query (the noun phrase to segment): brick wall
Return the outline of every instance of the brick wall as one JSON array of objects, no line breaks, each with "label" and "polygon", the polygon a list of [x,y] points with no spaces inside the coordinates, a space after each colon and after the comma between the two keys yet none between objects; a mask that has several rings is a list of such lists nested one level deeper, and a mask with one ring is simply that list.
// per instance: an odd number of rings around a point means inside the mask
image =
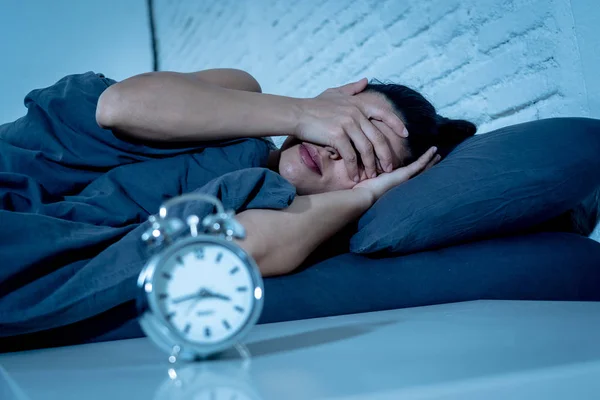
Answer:
[{"label": "brick wall", "polygon": [[[313,96],[330,86],[339,85],[364,76],[406,84],[424,93],[443,116],[468,118],[480,125],[480,133],[521,121],[556,116],[600,116],[600,93],[586,88],[600,88],[599,65],[589,66],[591,62],[600,62],[600,40],[590,25],[599,19],[589,18],[594,13],[600,16],[595,0],[219,0],[155,0],[155,7],[160,67],[164,70],[190,71],[214,67],[234,67],[247,70],[259,80],[265,92],[303,97]],[[578,18],[589,22],[577,25]]]}]

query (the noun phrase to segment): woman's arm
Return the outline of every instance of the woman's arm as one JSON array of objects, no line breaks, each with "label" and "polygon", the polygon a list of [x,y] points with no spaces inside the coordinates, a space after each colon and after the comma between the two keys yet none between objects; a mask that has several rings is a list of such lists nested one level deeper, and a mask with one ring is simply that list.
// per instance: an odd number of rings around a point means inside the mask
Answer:
[{"label": "woman's arm", "polygon": [[221,87],[235,90],[239,90],[258,93],[262,93],[262,88],[256,79],[250,73],[236,69],[228,69],[223,68],[219,69],[209,69],[187,74],[203,82]]},{"label": "woman's arm", "polygon": [[272,210],[256,209],[243,211],[237,217],[247,230],[247,239],[238,242],[256,261],[263,276],[272,276],[290,273],[299,266],[319,245],[339,231],[348,223],[358,218],[379,198],[390,189],[408,180],[439,161],[439,156],[435,156],[436,148],[432,148],[416,161],[408,166],[398,169],[391,173],[385,173],[375,178],[363,181],[352,189],[305,196],[297,196],[289,208],[282,210]]},{"label": "woman's arm", "polygon": [[375,174],[377,158],[385,171],[391,172],[394,157],[384,135],[370,120],[382,121],[402,138],[408,135],[403,123],[389,102],[376,96],[365,98],[355,95],[363,91],[368,84],[365,79],[337,88],[329,89],[314,98],[304,99],[260,93],[260,85],[249,74],[238,70],[221,69],[202,71],[195,73],[155,72],[134,76],[111,86],[103,92],[99,98],[96,111],[96,122],[103,128],[144,141],[171,141],[198,142],[246,137],[258,137],[280,135],[293,135],[301,140],[335,148],[343,158],[350,176],[358,181],[357,149],[367,172]]},{"label": "woman's arm", "polygon": [[155,72],[138,75],[115,84],[104,91],[99,99],[96,112],[96,120],[101,127],[144,140],[161,141],[204,141],[226,139],[238,137],[249,137],[292,134],[299,118],[298,99],[264,94],[237,89],[241,87],[248,89],[259,89],[258,83],[254,84],[245,73],[233,72],[226,73],[213,70],[190,74],[171,72]]},{"label": "woman's arm", "polygon": [[352,189],[305,196],[297,196],[288,209],[279,210],[252,209],[240,213],[237,218],[247,230],[247,239],[238,242],[256,261],[263,276],[272,276],[285,274],[291,272],[301,264],[320,244],[342,229],[347,223],[360,217],[373,203],[373,197],[368,191]]}]

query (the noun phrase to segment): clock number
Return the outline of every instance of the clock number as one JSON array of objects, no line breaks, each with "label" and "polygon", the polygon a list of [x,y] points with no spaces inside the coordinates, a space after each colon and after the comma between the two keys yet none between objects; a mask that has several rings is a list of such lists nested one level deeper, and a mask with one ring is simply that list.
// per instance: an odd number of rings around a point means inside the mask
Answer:
[{"label": "clock number", "polygon": [[235,306],[234,309],[239,312],[242,313],[244,312],[244,309],[243,308],[239,306]]},{"label": "clock number", "polygon": [[238,272],[239,271],[239,267],[235,267],[228,272],[232,275]]},{"label": "clock number", "polygon": [[237,290],[239,292],[246,292],[248,289],[249,288],[244,286],[242,287],[237,287],[236,291]]},{"label": "clock number", "polygon": [[204,331],[205,338],[206,337],[210,337],[211,335],[211,331],[209,327],[206,327]]},{"label": "clock number", "polygon": [[175,315],[176,313],[174,312],[172,312],[166,315],[166,319],[170,321]]},{"label": "clock number", "polygon": [[204,258],[204,249],[200,249],[202,248],[195,250],[195,255],[197,259],[201,259],[200,260]]},{"label": "clock number", "polygon": [[176,262],[181,265],[183,265],[183,263],[184,265],[183,260],[181,256],[177,256],[176,258]]},{"label": "clock number", "polygon": [[165,272],[163,272],[162,275],[163,278],[167,279],[171,279],[172,277],[169,273]]},{"label": "clock number", "polygon": [[164,300],[168,298],[168,295],[166,293],[163,293],[159,294],[158,298],[161,300]]},{"label": "clock number", "polygon": [[222,320],[222,323],[225,328],[225,329],[229,330],[230,329],[230,325],[227,320]]},{"label": "clock number", "polygon": [[220,263],[221,260],[223,256],[223,253],[220,252],[220,254],[219,252],[215,260],[216,263]]},{"label": "clock number", "polygon": [[189,323],[185,326],[184,331],[184,333],[187,334],[189,333],[191,328],[191,324]]}]

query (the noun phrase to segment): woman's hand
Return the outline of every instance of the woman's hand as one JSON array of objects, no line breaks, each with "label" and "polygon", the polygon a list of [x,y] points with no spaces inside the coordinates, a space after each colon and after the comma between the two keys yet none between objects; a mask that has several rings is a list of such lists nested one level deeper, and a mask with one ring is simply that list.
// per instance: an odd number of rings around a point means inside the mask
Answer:
[{"label": "woman's hand", "polygon": [[381,98],[367,101],[355,95],[361,92],[366,88],[368,81],[365,79],[336,88],[329,89],[314,98],[303,100],[298,124],[295,131],[295,136],[301,140],[334,148],[346,163],[350,178],[357,182],[359,181],[358,159],[355,149],[358,151],[367,176],[373,178],[377,175],[378,163],[384,172],[392,172],[394,162],[392,150],[388,144],[384,135],[370,120],[378,120],[390,127],[393,132],[402,137],[407,137],[408,133],[403,123],[388,102]]},{"label": "woman's hand", "polygon": [[372,204],[376,201],[389,190],[407,181],[433,166],[442,159],[440,155],[436,155],[437,147],[432,147],[416,161],[405,167],[399,168],[390,173],[385,173],[381,174],[375,178],[365,180],[354,186],[352,190],[360,190],[363,194],[365,191],[371,196]]}]

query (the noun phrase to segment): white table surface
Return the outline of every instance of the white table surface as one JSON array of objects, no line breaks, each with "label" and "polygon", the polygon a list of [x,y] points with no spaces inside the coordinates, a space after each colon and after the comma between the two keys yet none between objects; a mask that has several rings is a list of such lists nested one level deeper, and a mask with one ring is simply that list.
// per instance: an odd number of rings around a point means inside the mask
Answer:
[{"label": "white table surface", "polygon": [[435,306],[263,325],[256,327],[250,336],[247,346],[253,356],[247,368],[232,351],[221,360],[177,366],[171,379],[166,355],[159,351],[145,338],[0,355],[0,396],[1,400],[52,399],[186,399],[203,400],[288,399],[549,399],[600,399],[600,303],[555,302],[476,301]]}]

